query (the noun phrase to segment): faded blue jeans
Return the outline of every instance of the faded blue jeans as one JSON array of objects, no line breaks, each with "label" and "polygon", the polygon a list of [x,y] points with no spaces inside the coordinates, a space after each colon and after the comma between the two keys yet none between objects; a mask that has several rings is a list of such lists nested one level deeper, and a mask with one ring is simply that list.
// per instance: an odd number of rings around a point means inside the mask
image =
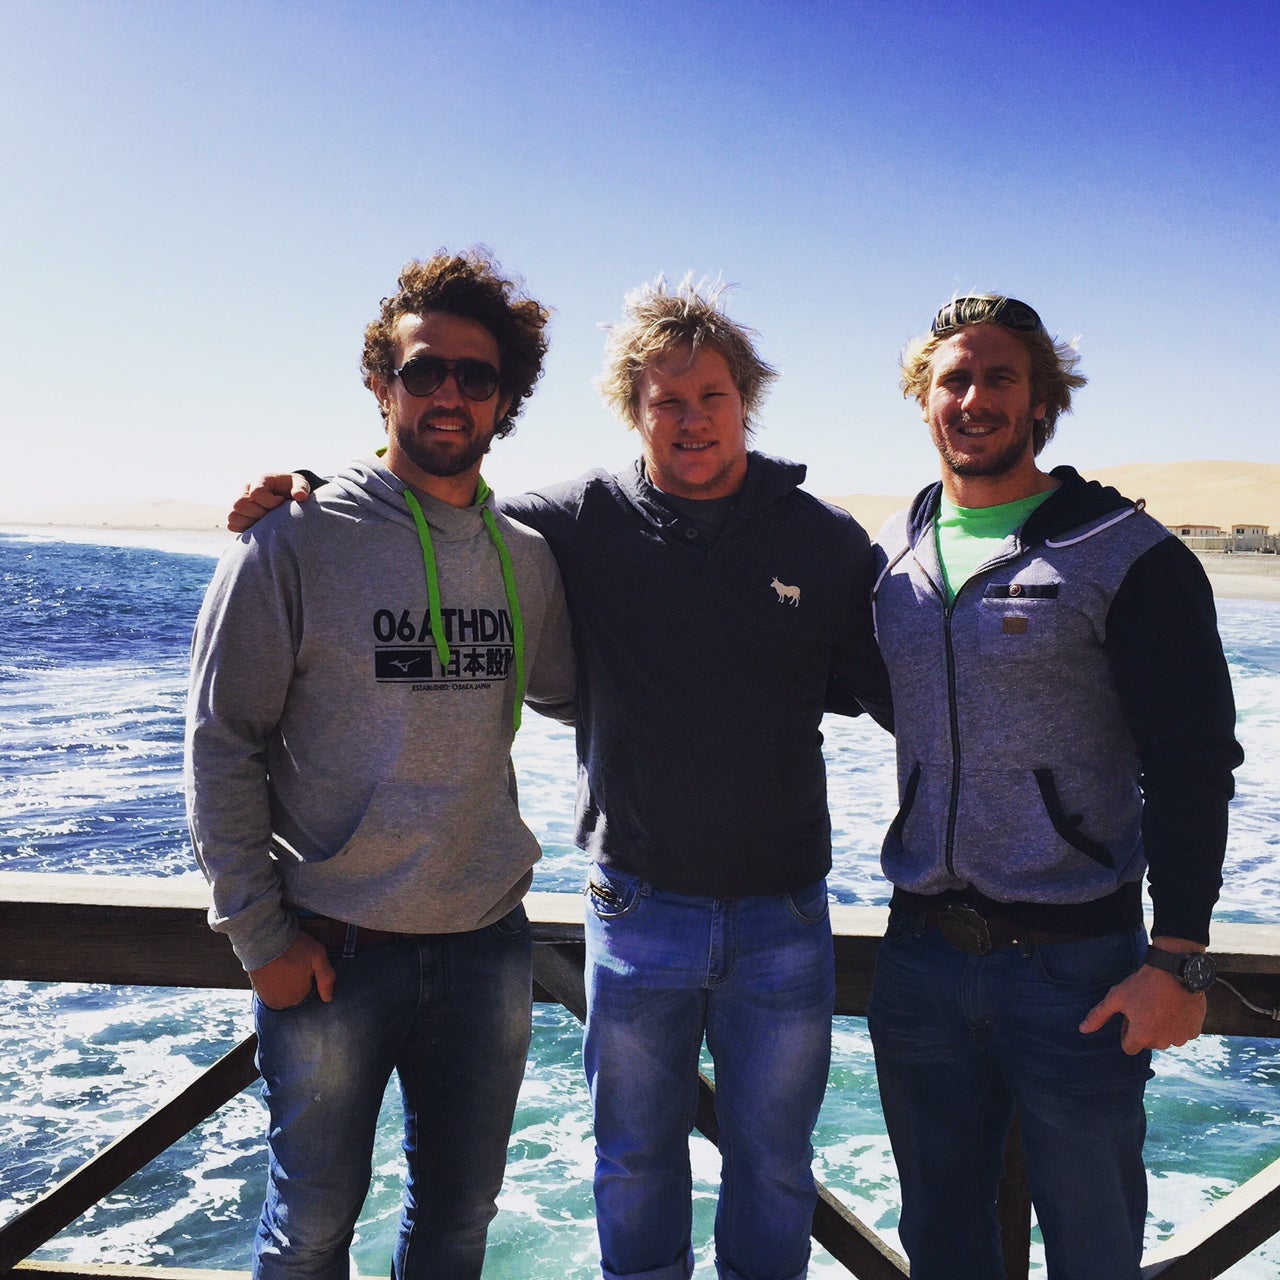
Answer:
[{"label": "faded blue jeans", "polygon": [[901,1237],[915,1280],[1004,1280],[996,1205],[1005,1141],[1015,1106],[1019,1109],[1031,1193],[1044,1241],[1049,1280],[1138,1280],[1146,1209],[1144,1088],[1150,1073],[1150,1052],[1129,1056],[1121,1050],[1119,1017],[1091,1036],[1079,1033],[1078,1024],[1110,987],[1137,969],[1146,948],[1142,929],[1076,942],[1031,947],[1005,946],[980,957],[957,950],[918,916],[894,912],[878,955],[868,1018],[884,1112],[902,1187]]},{"label": "faded blue jeans", "polygon": [[593,1105],[596,1145],[595,1198],[605,1280],[686,1280],[692,1273],[690,1136],[696,1105],[699,1054],[704,1035],[714,1063],[722,1174],[715,1226],[716,1264],[721,1280],[796,1280],[806,1274],[815,1201],[811,1142],[829,1071],[834,986],[832,945],[825,880],[791,895],[721,901],[664,893],[632,877],[595,865],[590,874],[586,921],[588,1017],[584,1056]]},{"label": "faded blue jeans", "polygon": [[531,1020],[531,932],[522,906],[481,931],[395,941],[344,958],[329,952],[338,976],[333,1001],[327,1005],[313,992],[301,1006],[276,1012],[254,999],[265,1098],[270,1112],[268,1189],[255,1242],[253,1276],[264,1280],[348,1280],[351,1237],[370,1182],[376,1122],[389,1075],[397,1071],[404,1109],[407,1180],[392,1273],[394,1280],[460,1280],[481,1275],[487,1231],[501,1187],[512,1120],[529,1044]]}]

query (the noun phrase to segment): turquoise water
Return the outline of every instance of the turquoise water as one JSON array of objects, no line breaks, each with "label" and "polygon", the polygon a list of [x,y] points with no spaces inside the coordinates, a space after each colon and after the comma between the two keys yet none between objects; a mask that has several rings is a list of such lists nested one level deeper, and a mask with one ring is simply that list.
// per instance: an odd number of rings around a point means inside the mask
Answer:
[{"label": "turquoise water", "polygon": [[[181,721],[189,630],[212,567],[208,538],[122,537],[118,546],[22,533],[0,535],[0,869],[173,875],[191,870],[180,792]],[[240,994],[0,983],[0,1220],[8,1218],[198,1073],[249,1031],[248,1000]],[[40,1252],[48,1260],[244,1267],[261,1193],[264,1111],[250,1089]],[[590,1189],[591,1139],[577,1023],[559,1008],[538,1006],[531,1057],[511,1145],[509,1173],[491,1238],[486,1277],[592,1276],[597,1267]],[[1160,1056],[1149,1093],[1152,1243],[1280,1155],[1280,1051],[1270,1042],[1207,1038]],[[1248,759],[1241,771],[1221,920],[1274,921],[1280,856],[1280,606],[1230,601],[1220,607]],[[896,1189],[863,1022],[838,1018],[831,1084],[817,1135],[817,1174],[893,1241]],[[872,725],[832,719],[825,725],[836,852],[831,891],[843,903],[882,904],[887,895],[877,869],[878,842],[894,808],[890,741]],[[585,868],[571,841],[573,751],[570,733],[530,715],[516,748],[523,809],[545,847],[534,888],[577,893]],[[385,1275],[399,1196],[398,1105],[392,1098],[383,1115],[371,1192],[354,1253],[362,1275]],[[699,1138],[693,1141],[699,1274],[708,1276],[716,1168],[715,1149]],[[1271,1245],[1230,1272],[1233,1280],[1275,1276],[1280,1245]],[[818,1254],[811,1274],[834,1279],[842,1269]]]}]

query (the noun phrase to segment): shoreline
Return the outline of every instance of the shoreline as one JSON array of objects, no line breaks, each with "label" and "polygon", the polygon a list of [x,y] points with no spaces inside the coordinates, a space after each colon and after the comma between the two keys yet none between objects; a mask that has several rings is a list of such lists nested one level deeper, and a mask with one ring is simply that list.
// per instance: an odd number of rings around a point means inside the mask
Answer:
[{"label": "shoreline", "polygon": [[1251,552],[1195,552],[1206,573],[1216,599],[1239,599],[1275,603],[1280,602],[1280,555]]},{"label": "shoreline", "polygon": [[[152,546],[158,549],[194,552],[217,557],[234,536],[224,529],[203,524],[102,522],[93,524],[75,524],[47,521],[0,520],[0,534],[43,537],[63,541]],[[1280,604],[1280,555],[1246,552],[1225,553],[1195,551],[1195,555],[1205,569],[1216,599],[1237,599]]]}]

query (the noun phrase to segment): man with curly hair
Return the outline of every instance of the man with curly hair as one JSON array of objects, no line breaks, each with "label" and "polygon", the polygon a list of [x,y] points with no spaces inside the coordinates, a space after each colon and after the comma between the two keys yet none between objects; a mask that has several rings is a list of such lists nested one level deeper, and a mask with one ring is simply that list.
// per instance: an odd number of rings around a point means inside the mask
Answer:
[{"label": "man with curly hair", "polygon": [[[869,1013],[881,1097],[903,1191],[900,1234],[917,1280],[984,1280],[1004,1274],[996,1204],[1007,1133],[1016,1107],[1049,1276],[1139,1280],[1146,1206],[1143,1096],[1153,1050],[1183,1044],[1201,1031],[1213,969],[1204,949],[1221,878],[1233,768],[1240,762],[1231,689],[1208,582],[1194,555],[1137,504],[1065,467],[1043,471],[1035,461],[1083,381],[1072,346],[1052,339],[1034,309],[1013,298],[984,294],[952,299],[902,357],[903,390],[918,402],[941,460],[941,478],[882,529],[875,609],[877,634],[889,669],[895,710],[900,808],[883,844],[883,868],[894,886],[888,932],[879,950]],[[1150,949],[1142,923],[1145,876],[1154,910]]]},{"label": "man with curly hair", "polygon": [[[586,924],[588,1019],[584,1049],[596,1137],[595,1198],[605,1280],[688,1280],[693,1268],[689,1137],[698,1101],[698,1063],[704,1039],[715,1064],[715,1104],[723,1172],[715,1226],[716,1267],[723,1280],[793,1280],[806,1274],[816,1196],[811,1141],[829,1071],[834,972],[826,887],[832,847],[819,723],[826,707],[889,719],[887,683],[869,621],[873,561],[868,537],[850,516],[801,490],[806,468],[750,449],[749,437],[775,371],[758,356],[751,331],[726,316],[721,292],[657,279],[628,296],[623,322],[611,328],[601,391],[623,422],[639,435],[641,458],[620,475],[598,471],[506,503],[503,509],[544,534],[560,565],[572,618],[579,673],[577,842],[591,857]],[[303,485],[301,476],[272,476],[249,488],[231,515],[238,528]]]},{"label": "man with curly hair", "polygon": [[568,719],[573,709],[573,663],[563,589],[553,556],[541,536],[499,514],[479,469],[492,440],[506,434],[541,372],[547,315],[482,254],[442,255],[408,265],[365,336],[364,375],[386,421],[386,455],[349,464],[304,505],[281,506],[226,552],[208,590],[194,638],[187,740],[187,799],[196,856],[212,887],[211,926],[228,935],[252,982],[264,1093],[270,1110],[268,1189],[254,1245],[254,1277],[346,1280],[354,1227],[368,1189],[377,1116],[390,1074],[398,1074],[405,1116],[406,1188],[392,1275],[398,1280],[479,1277],[530,1037],[531,938],[522,903],[540,850],[517,810],[510,749],[523,702]]}]

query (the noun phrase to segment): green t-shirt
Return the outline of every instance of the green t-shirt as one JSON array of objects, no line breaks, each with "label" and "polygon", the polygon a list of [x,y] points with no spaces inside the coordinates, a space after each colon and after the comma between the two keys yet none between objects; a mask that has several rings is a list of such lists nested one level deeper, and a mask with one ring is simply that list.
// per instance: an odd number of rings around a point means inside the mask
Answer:
[{"label": "green t-shirt", "polygon": [[1053,490],[1048,490],[1017,501],[984,508],[965,508],[956,506],[943,495],[935,523],[938,553],[942,569],[948,604],[954,601],[957,591],[996,550],[997,546],[1023,525],[1032,512],[1048,498]]}]

